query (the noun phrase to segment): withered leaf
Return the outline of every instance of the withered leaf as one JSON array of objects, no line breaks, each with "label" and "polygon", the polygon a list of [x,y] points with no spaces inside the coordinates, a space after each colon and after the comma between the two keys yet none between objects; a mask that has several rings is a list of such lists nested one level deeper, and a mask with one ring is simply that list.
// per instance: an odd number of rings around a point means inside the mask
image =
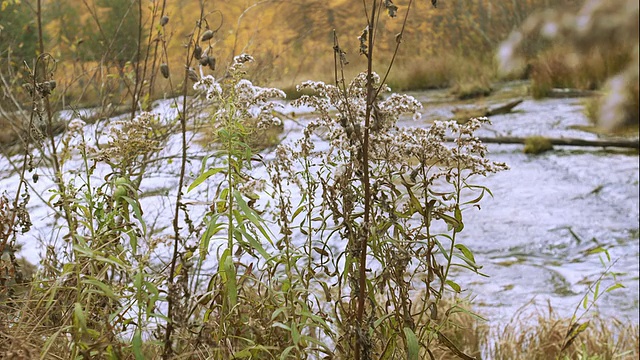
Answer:
[{"label": "withered leaf", "polygon": [[358,37],[360,44],[360,54],[368,55],[367,54],[367,49],[368,51],[367,43],[368,29],[368,25],[363,31],[361,35]]}]

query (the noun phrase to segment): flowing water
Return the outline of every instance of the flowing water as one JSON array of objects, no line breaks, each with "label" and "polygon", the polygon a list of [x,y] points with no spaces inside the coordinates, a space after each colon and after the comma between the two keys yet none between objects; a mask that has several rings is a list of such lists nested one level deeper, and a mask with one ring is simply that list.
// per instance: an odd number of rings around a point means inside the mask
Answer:
[{"label": "flowing water", "polygon": [[[522,145],[489,145],[490,159],[506,162],[510,170],[475,180],[490,189],[495,197],[485,200],[480,211],[473,210],[466,213],[465,228],[458,239],[474,249],[477,263],[484,265],[483,271],[489,278],[467,273],[459,273],[461,283],[469,284],[469,295],[475,297],[474,304],[479,311],[498,321],[507,321],[517,309],[531,300],[546,307],[547,301],[562,315],[571,315],[592,283],[605,271],[598,254],[589,254],[596,247],[607,248],[615,265],[610,270],[621,273],[617,279],[627,288],[611,292],[599,301],[598,312],[638,322],[639,246],[639,160],[637,151],[606,150],[588,147],[558,147],[553,151],[537,155],[524,155]],[[524,137],[533,135],[593,139],[598,136],[582,131],[572,130],[571,126],[588,124],[584,111],[584,99],[549,99],[537,101],[527,97],[512,113],[491,117],[492,123],[483,130],[485,136],[511,136]],[[428,116],[436,116],[451,109],[451,105],[428,101],[439,93],[417,95],[425,104]]]},{"label": "flowing water", "polygon": [[[493,160],[505,162],[510,166],[510,170],[474,180],[492,190],[493,198],[485,197],[480,210],[474,209],[464,213],[465,228],[458,238],[473,251],[485,277],[466,272],[455,273],[457,283],[467,286],[465,294],[472,298],[476,310],[494,322],[508,321],[520,307],[532,301],[545,306],[548,301],[562,316],[571,316],[592,283],[605,271],[598,254],[590,254],[590,250],[599,247],[608,249],[618,281],[626,287],[608,294],[598,302],[597,311],[637,323],[639,303],[639,152],[585,147],[558,147],[553,151],[538,155],[524,155],[521,145],[490,145],[489,157]],[[480,131],[483,136],[521,136],[540,135],[553,137],[596,138],[594,134],[572,129],[573,125],[587,125],[582,99],[550,99],[538,101],[527,97],[512,113],[491,118],[492,123]],[[147,170],[141,191],[151,195],[143,197],[141,201],[147,217],[152,220],[156,228],[170,227],[177,184],[178,161]],[[49,198],[52,186],[50,170],[40,170],[40,180],[31,191],[31,201],[28,208],[33,222],[32,230],[18,239],[24,246],[20,254],[37,264],[44,250],[38,244],[50,241],[60,235],[53,225],[56,221],[43,201]],[[423,121],[402,120],[401,126],[428,126],[429,119],[450,117],[454,105],[440,90],[412,94],[424,104]],[[0,191],[12,192],[19,182],[12,163],[0,158]],[[302,128],[301,123],[285,122],[286,139],[296,139]],[[174,156],[179,153],[179,136],[171,138],[162,155]],[[193,143],[191,148],[196,156],[190,165],[192,171],[197,172],[200,165],[196,157],[206,153]],[[156,110],[170,118],[175,111],[165,102]],[[498,93],[506,94],[523,84],[515,83],[502,88]],[[507,102],[509,96],[505,95],[499,100],[489,100],[488,105]],[[91,136],[99,125],[86,126],[86,136]],[[189,193],[186,200],[196,203],[202,199]],[[317,149],[326,148],[327,144],[319,141]],[[14,165],[21,159],[13,157]]]}]

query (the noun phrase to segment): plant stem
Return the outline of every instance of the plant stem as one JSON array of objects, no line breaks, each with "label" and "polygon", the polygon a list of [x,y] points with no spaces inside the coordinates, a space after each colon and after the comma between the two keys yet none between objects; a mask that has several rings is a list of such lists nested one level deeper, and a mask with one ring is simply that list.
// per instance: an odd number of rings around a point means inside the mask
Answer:
[{"label": "plant stem", "polygon": [[364,216],[363,233],[360,240],[359,253],[358,301],[357,314],[357,335],[355,350],[355,355],[356,359],[364,359],[363,353],[361,348],[362,338],[366,332],[362,329],[363,323],[366,289],[366,261],[367,249],[371,231],[371,187],[369,173],[369,138],[372,108],[375,100],[375,95],[373,83],[373,53],[374,23],[376,16],[377,1],[374,1],[368,26],[367,79],[367,98],[365,116],[365,122],[363,140],[362,157],[364,197]]},{"label": "plant stem", "polygon": [[187,97],[188,71],[191,60],[190,54],[193,41],[189,41],[186,51],[187,61],[187,65],[185,69],[182,92],[182,110],[178,115],[180,123],[181,139],[181,159],[178,189],[176,199],[175,211],[173,221],[174,239],[168,282],[167,326],[164,341],[163,360],[168,360],[173,354],[172,344],[173,320],[173,312],[175,291],[174,288],[175,270],[178,257],[178,249],[180,241],[180,235],[179,214],[182,203],[183,188],[185,179],[187,158],[187,140],[186,136],[187,130],[186,126],[187,112]]}]

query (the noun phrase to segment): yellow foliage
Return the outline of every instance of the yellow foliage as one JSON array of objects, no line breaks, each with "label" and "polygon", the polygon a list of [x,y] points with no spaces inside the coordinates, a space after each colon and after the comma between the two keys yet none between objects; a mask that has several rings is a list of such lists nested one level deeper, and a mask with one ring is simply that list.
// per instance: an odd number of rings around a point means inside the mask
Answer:
[{"label": "yellow foliage", "polygon": [[[333,30],[337,34],[341,49],[346,50],[349,63],[346,73],[355,73],[362,70],[367,59],[360,55],[358,37],[367,24],[362,2],[342,0],[310,0],[291,2],[261,0],[205,2],[202,9],[199,1],[182,0],[166,2],[166,8],[161,8],[163,1],[155,0],[143,8],[142,20],[150,36],[143,41],[143,46],[151,39],[151,50],[156,49],[155,40],[166,43],[166,52],[162,51],[161,60],[169,65],[172,75],[182,74],[188,55],[185,46],[191,34],[197,35],[199,30],[196,25],[201,15],[204,19],[202,28],[218,29],[212,40],[198,43],[205,49],[210,46],[209,54],[217,58],[217,69],[214,75],[220,75],[236,54],[248,53],[256,58],[256,64],[249,69],[251,77],[258,83],[278,82],[282,85],[289,81],[298,82],[310,78],[328,80],[333,76],[334,59],[333,52]],[[544,7],[549,2],[542,0],[526,0],[515,2],[490,2],[478,0],[440,2],[435,9],[429,1],[413,1],[402,42],[396,61],[403,63],[417,63],[446,54],[461,55],[472,61],[492,63],[491,52],[508,33],[531,12]],[[376,55],[378,71],[382,72],[390,60],[397,43],[396,36],[401,30],[408,2],[397,0],[398,14],[397,18],[389,18],[385,12],[381,14],[376,34]],[[50,43],[50,52],[61,55],[60,63],[77,61],[72,54],[83,49],[76,45],[87,39],[71,39],[59,37],[58,41]],[[89,0],[86,6],[75,6],[81,26],[95,26],[96,19],[104,15],[102,9],[96,7],[97,0]],[[64,77],[79,78],[81,74],[74,73],[79,66],[59,65],[65,69]],[[66,24],[53,20],[47,27],[47,32],[54,33]],[[170,92],[168,80],[160,79],[153,85],[164,87]],[[161,15],[167,15],[170,20],[163,28],[158,23]],[[572,3],[567,0],[553,4]]]}]

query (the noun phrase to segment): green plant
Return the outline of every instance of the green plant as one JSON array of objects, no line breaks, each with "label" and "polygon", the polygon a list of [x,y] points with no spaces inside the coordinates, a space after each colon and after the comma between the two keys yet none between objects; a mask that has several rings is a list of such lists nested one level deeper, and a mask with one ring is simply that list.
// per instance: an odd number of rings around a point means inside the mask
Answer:
[{"label": "green plant", "polygon": [[532,136],[525,139],[524,153],[537,155],[542,153],[553,149],[553,146],[549,139],[541,136]]}]

